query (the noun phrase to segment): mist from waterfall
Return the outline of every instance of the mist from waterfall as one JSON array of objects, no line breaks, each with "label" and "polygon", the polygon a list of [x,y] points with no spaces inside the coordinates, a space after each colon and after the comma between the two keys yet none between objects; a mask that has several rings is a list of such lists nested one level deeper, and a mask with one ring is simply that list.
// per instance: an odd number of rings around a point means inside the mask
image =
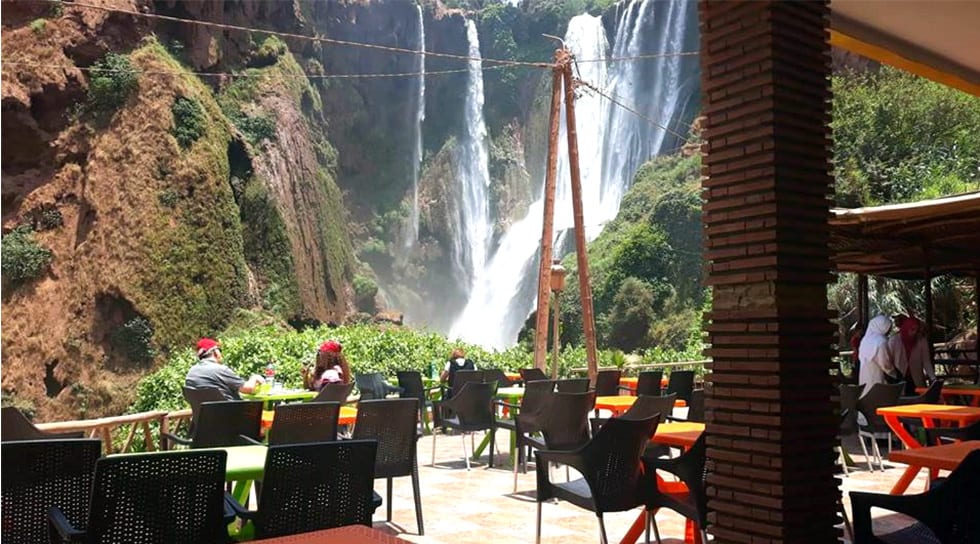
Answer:
[{"label": "mist from waterfall", "polygon": [[422,53],[418,56],[418,63],[417,67],[418,77],[416,101],[415,105],[416,109],[415,140],[412,170],[412,206],[410,214],[408,227],[404,242],[405,248],[410,248],[417,243],[419,232],[419,210],[418,189],[421,165],[423,158],[423,140],[422,131],[425,115],[425,31],[422,5],[416,5],[418,17],[418,45],[417,50]]},{"label": "mist from waterfall", "polygon": [[[591,239],[598,235],[603,225],[616,216],[623,196],[643,162],[676,146],[680,139],[587,90],[580,90],[576,108],[586,236]],[[524,218],[514,223],[502,237],[487,266],[478,268],[466,306],[449,331],[451,336],[498,349],[511,345],[536,303],[536,286],[543,207],[543,190]],[[654,59],[579,63],[577,75],[626,105],[681,134],[686,133],[698,95],[699,75],[697,57],[666,56]],[[695,50],[698,44],[695,4],[687,0],[630,0],[617,21],[612,54],[600,19],[586,14],[571,19],[565,38],[566,45],[581,60],[627,57]],[[555,236],[560,236],[573,225],[566,149],[566,126],[561,127],[555,215]]]},{"label": "mist from waterfall", "polygon": [[484,269],[492,233],[492,221],[490,217],[488,190],[490,182],[489,168],[488,135],[483,114],[484,96],[482,65],[478,32],[474,20],[466,20],[466,30],[468,46],[467,76],[463,130],[455,149],[454,162],[458,184],[458,199],[452,210],[456,233],[451,251],[455,279],[466,292],[472,289],[475,276]]}]

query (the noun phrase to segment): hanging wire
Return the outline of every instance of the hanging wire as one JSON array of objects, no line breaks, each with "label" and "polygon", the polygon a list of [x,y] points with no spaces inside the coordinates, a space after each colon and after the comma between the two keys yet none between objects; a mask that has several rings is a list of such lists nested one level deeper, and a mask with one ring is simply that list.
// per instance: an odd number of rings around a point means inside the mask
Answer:
[{"label": "hanging wire", "polygon": [[614,62],[640,60],[654,59],[685,56],[697,56],[700,51],[682,51],[680,52],[671,52],[639,55],[623,57],[612,57],[600,59],[592,59],[578,60],[577,62],[585,63],[606,62]]},{"label": "hanging wire", "polygon": [[656,126],[677,137],[686,143],[690,143],[687,137],[651,118],[638,111],[632,107],[622,103],[616,95],[604,91],[592,84],[580,79],[575,79],[574,83],[576,86],[580,85],[607,99],[612,103],[637,116]]}]

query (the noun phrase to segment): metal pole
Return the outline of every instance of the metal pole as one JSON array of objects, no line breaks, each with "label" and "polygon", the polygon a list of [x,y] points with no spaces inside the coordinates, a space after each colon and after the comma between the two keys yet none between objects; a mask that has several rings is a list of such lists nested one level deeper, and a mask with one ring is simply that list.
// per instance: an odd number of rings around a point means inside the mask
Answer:
[{"label": "metal pole", "polygon": [[594,385],[596,381],[598,369],[597,364],[596,335],[594,322],[592,297],[588,264],[579,162],[577,142],[577,132],[574,103],[575,98],[570,54],[566,51],[563,64],[565,96],[567,138],[573,207],[578,274],[588,369],[590,381]]},{"label": "metal pole", "polygon": [[[539,266],[534,358],[534,366],[544,371],[547,365],[546,359],[550,281],[550,272],[553,250],[553,224],[557,167],[557,149],[560,117],[562,68],[557,64],[553,69],[552,92],[546,178],[544,190],[544,204],[540,262]],[[566,55],[561,49],[555,52],[556,63]]]},{"label": "metal pole", "polygon": [[859,328],[863,331],[867,329],[869,318],[869,283],[868,276],[864,274],[858,274],[858,305],[859,309],[858,322]]},{"label": "metal pole", "polygon": [[555,292],[554,295],[553,322],[552,333],[553,337],[552,354],[552,367],[551,378],[557,380],[560,339],[560,292]]}]

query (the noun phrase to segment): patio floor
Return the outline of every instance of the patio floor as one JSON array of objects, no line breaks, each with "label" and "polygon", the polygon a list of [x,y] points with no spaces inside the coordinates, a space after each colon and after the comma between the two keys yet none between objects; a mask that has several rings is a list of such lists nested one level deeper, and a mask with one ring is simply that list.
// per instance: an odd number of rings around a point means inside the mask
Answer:
[{"label": "patio floor", "polygon": [[[376,512],[374,526],[412,542],[456,544],[492,542],[533,542],[535,535],[536,503],[534,499],[535,477],[532,463],[528,473],[519,475],[517,494],[513,493],[513,474],[506,449],[497,454],[494,469],[487,468],[487,453],[467,471],[463,460],[461,438],[457,435],[444,436],[440,433],[437,439],[436,466],[431,467],[432,437],[424,436],[419,443],[420,480],[425,528],[425,536],[417,535],[410,477],[394,479],[393,523],[385,523],[385,505]],[[544,504],[542,542],[553,544],[591,543],[599,541],[597,520],[593,514],[564,502]],[[886,462],[886,471],[869,472],[855,438],[853,443],[847,443],[852,459],[858,464],[843,481],[846,508],[850,516],[850,506],[846,491],[857,490],[887,493],[904,469],[904,465]],[[671,511],[660,511],[656,518],[663,542],[683,543],[684,519]],[[619,542],[639,513],[638,509],[631,512],[605,514],[606,529],[611,543]],[[907,525],[909,518],[873,509],[876,521],[876,533],[889,532]],[[911,494],[924,490],[927,471],[922,472],[909,488]],[[375,489],[385,497],[385,482],[378,479]],[[502,432],[496,440],[505,449],[509,440]],[[564,470],[554,469],[553,478],[564,478]],[[882,447],[882,453],[887,457],[886,447]],[[478,433],[477,442],[483,437]]]}]

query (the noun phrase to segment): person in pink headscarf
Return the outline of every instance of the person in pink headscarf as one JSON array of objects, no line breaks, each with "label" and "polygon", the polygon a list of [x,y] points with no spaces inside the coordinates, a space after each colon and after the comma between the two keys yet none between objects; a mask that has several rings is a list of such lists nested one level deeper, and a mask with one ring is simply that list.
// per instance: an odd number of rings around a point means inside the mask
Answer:
[{"label": "person in pink headscarf", "polygon": [[342,353],[342,346],[338,341],[329,340],[320,345],[318,350],[315,367],[312,371],[304,367],[302,371],[305,385],[307,389],[318,391],[325,385],[331,383],[349,383],[351,378],[350,367]]},{"label": "person in pink headscarf", "polygon": [[888,341],[888,348],[892,362],[899,373],[906,380],[906,394],[914,394],[915,387],[925,387],[936,379],[935,371],[931,360],[927,342],[928,342],[922,322],[918,318],[907,316],[900,320],[898,333],[891,336]]}]

